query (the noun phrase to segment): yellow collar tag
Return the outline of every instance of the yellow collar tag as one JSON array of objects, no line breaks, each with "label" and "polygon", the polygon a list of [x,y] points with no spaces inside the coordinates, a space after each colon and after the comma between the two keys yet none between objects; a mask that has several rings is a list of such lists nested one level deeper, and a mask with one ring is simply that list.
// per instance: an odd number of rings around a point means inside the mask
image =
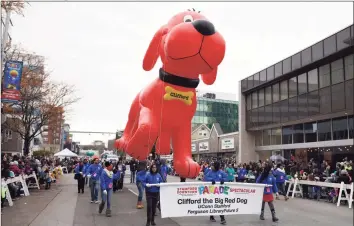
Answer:
[{"label": "yellow collar tag", "polygon": [[165,92],[166,92],[164,96],[164,100],[170,101],[168,100],[178,100],[183,102],[187,105],[191,105],[192,103],[192,99],[194,95],[195,94],[191,91],[185,92],[179,91],[169,86],[166,86],[165,88]]}]

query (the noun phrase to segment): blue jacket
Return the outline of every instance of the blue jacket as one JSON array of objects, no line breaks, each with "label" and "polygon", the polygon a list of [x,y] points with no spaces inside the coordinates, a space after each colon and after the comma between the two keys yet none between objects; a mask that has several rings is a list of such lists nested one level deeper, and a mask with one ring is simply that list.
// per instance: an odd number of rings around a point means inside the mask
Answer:
[{"label": "blue jacket", "polygon": [[109,176],[106,171],[107,170],[102,170],[102,172],[100,176],[100,185],[102,190],[108,190],[113,188],[113,171],[111,176]]},{"label": "blue jacket", "polygon": [[94,164],[90,165],[90,166],[86,172],[86,174],[90,174],[91,175],[91,179],[96,181],[99,180],[103,169],[101,165],[99,164]]},{"label": "blue jacket", "polygon": [[212,182],[212,181],[219,182],[224,181],[224,183],[227,179],[227,175],[224,171],[220,170],[216,171],[210,170],[204,178],[205,181]]},{"label": "blue jacket", "polygon": [[118,169],[117,171],[114,175],[113,173],[113,180],[119,180],[121,175],[121,173]]},{"label": "blue jacket", "polygon": [[278,191],[278,189],[276,183],[276,178],[271,174],[269,174],[267,178],[266,178],[262,181],[260,181],[261,175],[257,178],[256,183],[266,184],[269,185],[273,185],[270,187],[265,187],[264,190],[264,194],[268,194],[277,193]]},{"label": "blue jacket", "polygon": [[85,166],[84,164],[81,171],[79,169],[80,166],[79,165],[77,166],[76,167],[74,171],[75,171],[75,174],[80,174],[80,172],[82,172],[83,176],[85,174],[86,168],[85,170]]},{"label": "blue jacket", "polygon": [[247,174],[247,170],[244,168],[240,168],[238,171],[237,175],[238,175],[237,179],[245,179],[245,177]]},{"label": "blue jacket", "polygon": [[161,165],[160,170],[160,174],[164,182],[167,180],[168,168],[166,165]]},{"label": "blue jacket", "polygon": [[152,192],[154,193],[159,192],[160,188],[159,186],[156,186],[146,187],[146,183],[147,184],[161,184],[159,183],[163,182],[161,175],[159,173],[151,174],[149,171],[146,175],[144,183],[144,185],[146,188],[147,193],[148,192]]},{"label": "blue jacket", "polygon": [[208,167],[205,168],[203,173],[205,174],[203,175],[207,175],[209,171],[210,171],[212,170]]},{"label": "blue jacket", "polygon": [[138,184],[139,182],[144,183],[145,181],[146,176],[147,172],[146,170],[143,170],[139,171],[136,175],[136,183]]},{"label": "blue jacket", "polygon": [[276,179],[276,183],[285,183],[286,177],[285,171],[280,170],[282,169],[278,169],[274,171],[273,170],[273,175],[274,175]]},{"label": "blue jacket", "polygon": [[84,164],[85,168],[85,171],[83,172],[86,176],[87,172],[87,171],[90,165],[91,164],[88,163]]}]

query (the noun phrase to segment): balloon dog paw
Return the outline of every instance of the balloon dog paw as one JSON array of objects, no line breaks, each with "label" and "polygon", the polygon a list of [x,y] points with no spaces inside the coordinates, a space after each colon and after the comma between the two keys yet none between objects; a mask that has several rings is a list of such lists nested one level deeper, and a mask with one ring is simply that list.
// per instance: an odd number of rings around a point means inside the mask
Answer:
[{"label": "balloon dog paw", "polygon": [[159,71],[159,76],[136,96],[131,106],[123,137],[115,142],[117,148],[140,160],[146,159],[155,144],[157,154],[170,154],[171,144],[173,149],[175,170],[182,177],[193,178],[198,176],[200,168],[198,164],[191,159],[191,122],[197,106],[196,97],[196,89],[199,83],[199,77],[206,85],[211,85],[216,81],[218,67],[225,55],[225,41],[219,32],[215,29],[214,25],[201,14],[194,11],[187,11],[178,14],[171,18],[169,22],[157,30],[148,47],[143,62],[143,69],[147,71],[153,69],[158,59],[162,60],[162,66]]}]

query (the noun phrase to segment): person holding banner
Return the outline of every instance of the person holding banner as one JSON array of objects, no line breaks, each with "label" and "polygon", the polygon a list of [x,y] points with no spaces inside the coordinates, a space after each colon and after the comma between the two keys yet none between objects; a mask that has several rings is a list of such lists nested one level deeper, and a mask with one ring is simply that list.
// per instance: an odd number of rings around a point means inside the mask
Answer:
[{"label": "person holding banner", "polygon": [[[150,168],[150,172],[146,174],[146,177],[144,183],[146,188],[146,192],[147,212],[147,221],[146,226],[148,226],[152,225],[152,226],[156,225],[155,221],[154,221],[158,199],[159,199],[160,187],[158,186],[154,186],[154,184],[159,184],[163,181],[161,175],[158,173],[156,164],[152,164]],[[147,187],[146,184],[150,184],[152,186]]]},{"label": "person holding banner", "polygon": [[273,175],[271,171],[272,171],[272,165],[268,163],[264,165],[264,167],[263,171],[259,177],[257,178],[256,183],[271,185],[264,188],[264,191],[262,204],[261,211],[260,220],[265,220],[264,216],[264,212],[265,202],[267,202],[271,211],[272,217],[273,222],[277,222],[279,220],[276,216],[275,210],[273,202],[274,200],[273,193],[276,193],[276,196],[278,196],[278,189],[276,183],[276,179]]},{"label": "person holding banner", "polygon": [[[216,182],[220,182],[220,184],[224,184],[224,183],[227,179],[227,175],[224,171],[220,170],[220,163],[218,162],[214,162],[214,163],[212,166],[210,171],[204,176],[205,181],[212,182],[213,186]],[[224,215],[220,215],[221,223],[221,224],[225,225],[226,223],[226,221]],[[210,221],[212,222],[216,222],[214,216],[210,216]]]}]

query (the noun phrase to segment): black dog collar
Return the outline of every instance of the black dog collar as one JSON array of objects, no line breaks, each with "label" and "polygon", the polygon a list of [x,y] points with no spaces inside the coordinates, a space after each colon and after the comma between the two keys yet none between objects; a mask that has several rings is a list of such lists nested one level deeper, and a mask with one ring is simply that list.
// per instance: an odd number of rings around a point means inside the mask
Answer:
[{"label": "black dog collar", "polygon": [[159,79],[163,81],[170,84],[179,86],[187,88],[197,88],[198,84],[199,86],[199,79],[192,79],[186,78],[171,74],[163,70],[163,68],[160,68],[159,73]]}]

